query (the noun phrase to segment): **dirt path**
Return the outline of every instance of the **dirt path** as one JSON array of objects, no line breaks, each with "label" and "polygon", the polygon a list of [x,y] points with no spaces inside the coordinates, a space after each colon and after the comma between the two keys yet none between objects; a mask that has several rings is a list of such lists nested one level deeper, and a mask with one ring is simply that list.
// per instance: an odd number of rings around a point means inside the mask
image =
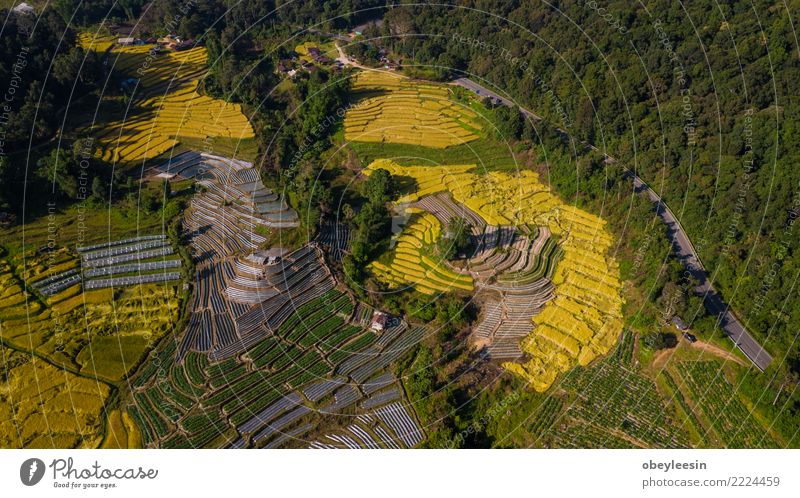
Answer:
[{"label": "dirt path", "polygon": [[695,341],[697,342],[691,344],[690,347],[698,349],[729,361],[733,362],[746,367],[750,365],[731,352],[712,344],[699,340]]},{"label": "dirt path", "polygon": [[653,358],[651,365],[652,370],[657,372],[661,371],[677,350],[677,346],[676,348],[666,349],[661,350],[656,353]]},{"label": "dirt path", "polygon": [[733,362],[739,365],[746,367],[750,366],[749,364],[731,352],[710,343],[699,340],[693,343],[691,343],[681,338],[678,344],[675,348],[662,350],[658,352],[654,355],[651,367],[654,371],[659,371],[665,367],[667,363],[678,350],[680,348],[685,348],[688,350],[698,350],[724,360]]}]

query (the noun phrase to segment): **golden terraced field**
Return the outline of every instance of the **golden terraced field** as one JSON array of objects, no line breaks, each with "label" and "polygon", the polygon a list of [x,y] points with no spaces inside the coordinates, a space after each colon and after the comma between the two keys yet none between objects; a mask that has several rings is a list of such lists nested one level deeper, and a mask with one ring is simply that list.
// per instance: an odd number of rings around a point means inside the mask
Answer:
[{"label": "golden terraced field", "polygon": [[118,71],[139,80],[134,101],[125,116],[110,122],[94,123],[92,133],[97,139],[98,154],[103,160],[111,162],[134,162],[156,157],[164,153],[184,139],[203,140],[221,138],[235,141],[254,138],[254,132],[240,105],[227,103],[198,93],[197,86],[207,69],[207,53],[204,46],[178,52],[163,50],[152,52],[156,45],[146,45],[123,47],[110,47],[107,39],[92,40],[84,33],[81,44],[99,51],[108,50],[109,63]]},{"label": "golden terraced field", "polygon": [[493,172],[482,175],[475,173],[475,165],[426,167],[422,166],[402,166],[387,160],[378,160],[369,165],[367,171],[382,168],[395,175],[413,178],[417,184],[417,189],[401,198],[399,202],[413,201],[424,195],[446,190],[458,201],[472,209],[490,225],[531,225],[546,226],[560,241],[564,254],[555,271],[553,282],[556,287],[555,296],[535,318],[531,333],[522,341],[522,348],[530,357],[523,363],[505,363],[506,368],[530,381],[536,390],[544,391],[552,384],[559,373],[566,371],[577,364],[586,365],[599,356],[607,353],[616,342],[622,330],[621,310],[623,302],[618,264],[608,253],[613,241],[602,219],[579,209],[565,204],[540,182],[537,174],[528,170],[517,173]]},{"label": "golden terraced field", "polygon": [[470,276],[458,274],[441,264],[433,255],[431,248],[440,235],[441,229],[439,221],[431,214],[417,210],[409,210],[413,213],[410,221],[396,239],[397,244],[389,264],[383,264],[377,261],[370,264],[369,269],[382,281],[393,287],[413,286],[417,291],[427,295],[455,290],[473,290],[472,280]]},{"label": "golden terraced field", "polygon": [[479,138],[478,134],[482,127],[475,112],[450,100],[447,86],[421,82],[386,72],[366,71],[357,74],[353,86],[353,93],[363,98],[347,112],[344,124],[346,141],[385,142],[443,148],[466,143]]}]

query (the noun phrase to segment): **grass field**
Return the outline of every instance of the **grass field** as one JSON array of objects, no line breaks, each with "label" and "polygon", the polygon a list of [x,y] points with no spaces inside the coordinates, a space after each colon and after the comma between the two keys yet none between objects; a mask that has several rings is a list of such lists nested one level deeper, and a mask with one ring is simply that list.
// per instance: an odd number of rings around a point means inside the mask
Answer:
[{"label": "grass field", "polygon": [[133,420],[127,412],[117,409],[110,412],[108,416],[106,430],[106,435],[101,447],[103,449],[126,449],[141,448],[142,444],[140,431]]},{"label": "grass field", "polygon": [[413,166],[423,164],[476,164],[480,171],[499,170],[516,170],[525,167],[514,160],[514,151],[507,144],[496,141],[490,138],[478,138],[468,143],[450,146],[445,149],[418,145],[383,142],[349,142],[348,147],[355,151],[362,165],[367,165],[379,159],[390,159],[398,164],[405,166]]},{"label": "grass field", "polygon": [[522,344],[522,348],[530,356],[526,362],[503,364],[511,371],[529,380],[535,389],[543,392],[553,383],[559,373],[567,371],[576,364],[586,365],[612,348],[622,329],[622,301],[618,264],[608,253],[613,241],[602,219],[564,203],[540,182],[536,173],[529,171],[514,173],[495,171],[480,175],[475,165],[423,166],[402,166],[392,161],[378,160],[369,165],[365,173],[380,168],[386,169],[404,185],[414,186],[397,202],[411,202],[425,195],[447,190],[459,202],[472,209],[490,225],[532,225],[547,226],[558,239],[563,253],[554,273],[555,296],[535,319],[536,326]]},{"label": "grass field", "polygon": [[102,410],[111,390],[106,384],[80,377],[56,367],[41,359],[0,345],[4,366],[0,380],[0,448],[68,448],[75,447],[92,448],[98,446],[102,438]]},{"label": "grass field", "polygon": [[169,331],[178,319],[180,301],[176,283],[149,284],[112,290],[111,288],[79,291],[75,286],[55,295],[43,306],[35,296],[28,296],[28,303],[23,302],[11,307],[7,301],[0,303],[3,310],[3,338],[11,345],[21,349],[30,349],[60,366],[111,381],[119,381],[136,366],[153,343]]},{"label": "grass field", "polygon": [[[389,254],[370,264],[369,269],[382,281],[392,287],[403,287],[412,286],[418,291],[427,295],[456,290],[472,291],[474,287],[470,276],[456,273],[444,266],[434,253],[433,245],[440,236],[441,228],[439,221],[431,214],[414,210],[414,214],[396,239],[396,246]],[[382,263],[385,258],[386,264]]]},{"label": "grass field", "polygon": [[466,105],[458,103],[450,98],[450,90],[445,85],[423,82],[384,72],[366,71],[357,74],[353,86],[353,94],[357,101],[347,112],[344,123],[345,139],[350,142],[372,142],[416,145],[442,149],[470,142],[479,138],[483,127],[479,115]]}]

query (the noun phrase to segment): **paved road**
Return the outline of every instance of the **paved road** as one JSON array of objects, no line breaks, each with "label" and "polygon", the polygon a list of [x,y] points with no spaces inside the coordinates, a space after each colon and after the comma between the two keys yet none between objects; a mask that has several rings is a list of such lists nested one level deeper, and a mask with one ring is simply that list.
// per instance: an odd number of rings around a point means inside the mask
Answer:
[{"label": "paved road", "polygon": [[697,294],[704,296],[704,302],[707,309],[711,314],[718,317],[720,326],[739,348],[753,363],[756,367],[763,371],[771,363],[772,359],[768,352],[750,335],[729,307],[714,289],[691,241],[675,216],[669,208],[653,190],[639,177],[628,170],[628,176],[632,177],[636,193],[644,193],[656,206],[656,212],[667,227],[667,233],[672,243],[675,253],[684,266],[700,283],[695,289]]},{"label": "paved road", "polygon": [[[639,193],[645,193],[656,206],[657,213],[667,228],[667,233],[672,243],[674,251],[685,267],[701,284],[694,290],[704,298],[704,303],[710,314],[718,317],[719,324],[736,345],[759,370],[764,371],[773,359],[769,354],[748,332],[729,307],[714,289],[691,241],[677,219],[669,208],[653,190],[638,176],[628,169],[627,175],[633,179],[635,191]],[[458,78],[451,83],[463,87],[477,94],[495,99],[507,106],[518,106],[514,102],[467,78]],[[375,70],[360,65],[349,59],[337,42],[336,46],[339,51],[339,60],[344,64],[367,70]],[[520,111],[525,115],[535,120],[542,121],[542,117],[525,108],[520,107]],[[604,153],[605,160],[610,163],[616,159]],[[584,144],[590,149],[599,151],[593,144]],[[566,130],[558,129],[562,134],[567,135]]]},{"label": "paved road", "polygon": [[[626,175],[633,179],[635,191],[639,193],[645,193],[656,206],[657,213],[665,225],[674,250],[684,266],[701,284],[694,290],[704,298],[705,305],[710,314],[718,317],[719,323],[725,332],[760,371],[764,371],[771,362],[772,357],[748,332],[729,307],[714,289],[691,241],[677,219],[669,208],[653,190],[639,177],[629,170]],[[460,78],[451,82],[480,95],[492,98],[508,106],[517,106],[511,100],[501,96],[468,78]],[[539,121],[544,119],[529,110],[519,107],[523,114]],[[612,162],[616,160],[604,153],[605,161]],[[591,144],[584,144],[594,150],[599,150]],[[565,130],[557,129],[563,134],[568,134]]]},{"label": "paved road", "polygon": [[[512,107],[517,105],[512,101],[500,95],[467,78],[459,78],[452,81],[451,84],[463,87],[479,95],[493,99],[502,103],[507,106]],[[542,117],[535,114],[530,110],[520,107],[520,111],[525,115],[539,121],[543,121]]]}]

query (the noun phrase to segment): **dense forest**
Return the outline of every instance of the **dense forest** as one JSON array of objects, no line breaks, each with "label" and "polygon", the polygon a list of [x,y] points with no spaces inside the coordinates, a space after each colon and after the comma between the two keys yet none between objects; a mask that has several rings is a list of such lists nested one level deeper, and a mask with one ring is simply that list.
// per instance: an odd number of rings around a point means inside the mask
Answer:
[{"label": "dense forest", "polygon": [[[465,1],[451,7],[411,6],[390,9],[380,30],[381,43],[425,66],[432,67],[444,78],[467,76],[487,84],[556,124],[578,139],[588,141],[618,160],[626,168],[635,169],[672,207],[693,240],[722,293],[743,316],[749,327],[776,352],[790,349],[797,358],[796,332],[800,324],[800,309],[786,300],[792,295],[800,266],[793,224],[800,207],[800,172],[792,166],[798,155],[797,117],[800,67],[790,18],[797,15],[797,5],[778,6],[768,2],[734,2],[714,6],[657,1],[637,6],[626,2],[547,2]],[[583,195],[592,192],[589,177],[581,178],[572,171],[569,178],[553,181],[584,182],[575,189]],[[598,166],[595,177],[604,181],[609,172]]]},{"label": "dense forest", "polygon": [[[444,81],[467,76],[546,118],[544,123],[527,121],[513,109],[497,108],[499,138],[533,145],[545,164],[539,167],[559,194],[606,217],[616,232],[628,234],[622,250],[641,249],[621,265],[624,278],[639,288],[657,288],[651,297],[667,303],[685,295],[679,306],[701,331],[714,329],[713,318],[704,315],[697,297],[684,291],[692,287],[675,259],[659,259],[669,244],[649,202],[631,195],[625,169],[635,170],[670,205],[695,244],[718,289],[758,339],[779,359],[787,352],[787,370],[800,372],[800,307],[795,305],[800,263],[795,220],[800,212],[800,172],[794,167],[798,154],[797,113],[800,109],[800,56],[791,21],[800,9],[798,2],[776,5],[766,1],[688,4],[656,0],[641,4],[626,2],[463,0],[433,5],[372,0],[296,1],[153,0],[94,0],[79,3],[60,0],[36,18],[10,14],[2,32],[0,86],[15,92],[0,121],[0,212],[19,210],[23,184],[43,191],[55,185],[62,196],[75,197],[68,179],[78,153],[53,152],[67,101],[103,93],[107,75],[97,59],[77,47],[74,32],[80,26],[129,22],[140,36],[161,36],[172,31],[207,46],[211,68],[200,90],[243,105],[256,130],[266,182],[284,189],[308,227],[334,208],[334,196],[323,169],[336,129],[326,119],[347,105],[348,73],[323,71],[302,76],[290,87],[281,87],[275,68],[310,26],[319,31],[340,31],[381,17],[384,23],[367,28],[363,39],[347,48],[361,59],[378,56],[381,47],[402,58],[405,68]],[[346,263],[355,277],[372,250],[375,234],[383,234],[384,202],[373,202],[366,186],[359,216],[352,216],[359,249]],[[764,379],[752,380],[743,389],[764,390]],[[600,151],[587,151],[582,142],[595,145]],[[789,417],[800,412],[796,401]],[[394,303],[399,311],[409,303]]]}]

